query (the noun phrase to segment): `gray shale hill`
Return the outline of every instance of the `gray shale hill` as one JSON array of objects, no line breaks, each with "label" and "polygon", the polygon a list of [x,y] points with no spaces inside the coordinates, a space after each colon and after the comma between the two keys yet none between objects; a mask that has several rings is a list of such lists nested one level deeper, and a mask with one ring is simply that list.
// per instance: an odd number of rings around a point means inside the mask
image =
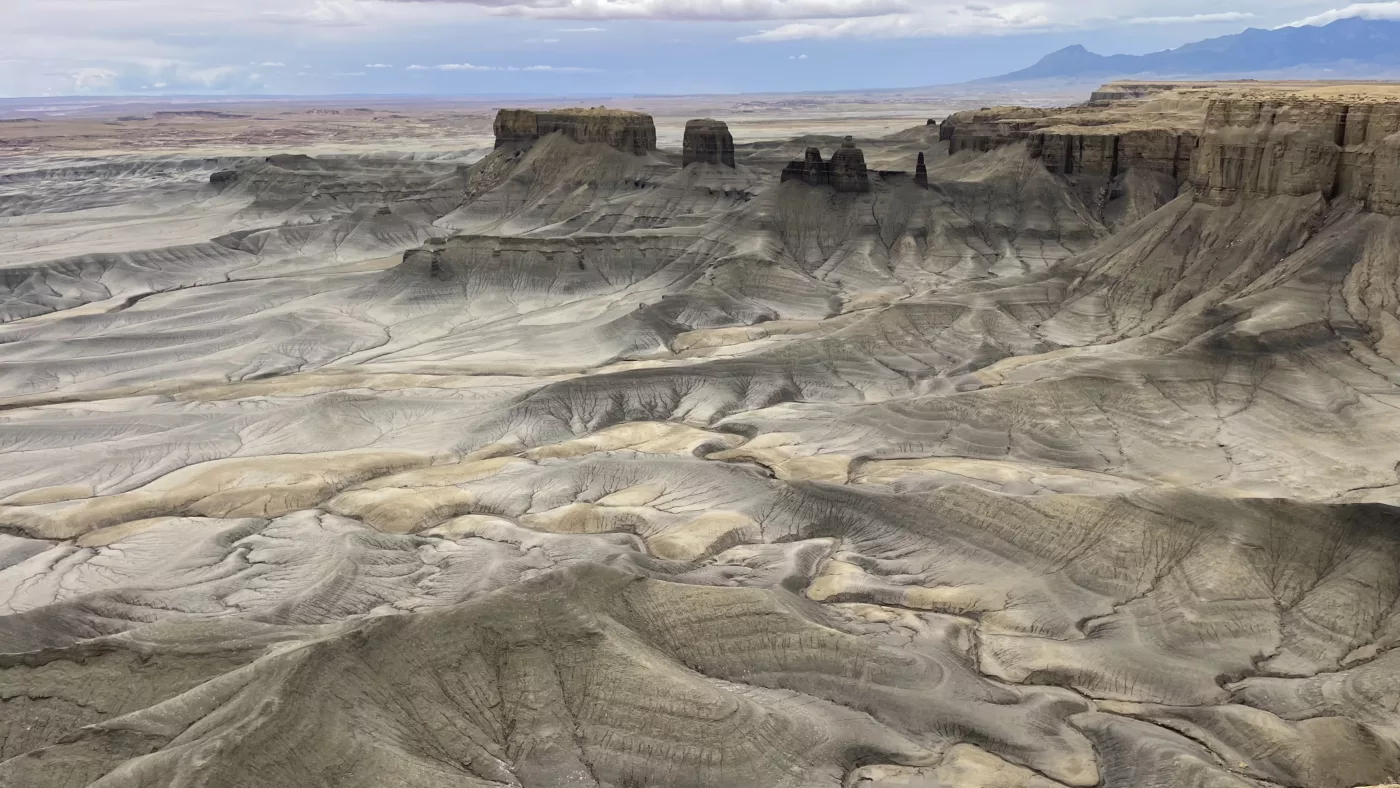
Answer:
[{"label": "gray shale hill", "polygon": [[985,110],[791,162],[834,138],[734,142],[731,168],[717,126],[706,124],[685,151],[655,152],[649,117],[612,111],[502,112],[497,148],[478,161],[433,154],[41,162],[0,179],[0,592],[0,786],[7,788],[559,788],[1346,788],[1387,782],[1400,766],[1400,224],[1395,101],[1365,87],[1107,85],[1093,107]]}]

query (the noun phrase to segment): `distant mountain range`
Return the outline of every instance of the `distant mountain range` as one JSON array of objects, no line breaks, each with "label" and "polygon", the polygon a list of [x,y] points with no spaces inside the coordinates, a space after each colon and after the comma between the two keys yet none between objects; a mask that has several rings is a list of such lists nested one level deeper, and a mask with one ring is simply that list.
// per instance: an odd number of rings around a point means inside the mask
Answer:
[{"label": "distant mountain range", "polygon": [[1288,27],[1270,30],[1251,28],[1236,34],[1190,43],[1174,49],[1139,55],[1099,55],[1077,45],[1051,53],[1029,68],[981,81],[986,82],[1012,82],[1066,78],[1208,76],[1217,77],[1273,74],[1298,78],[1351,78],[1369,76],[1400,75],[1400,21],[1347,18],[1322,26]]}]

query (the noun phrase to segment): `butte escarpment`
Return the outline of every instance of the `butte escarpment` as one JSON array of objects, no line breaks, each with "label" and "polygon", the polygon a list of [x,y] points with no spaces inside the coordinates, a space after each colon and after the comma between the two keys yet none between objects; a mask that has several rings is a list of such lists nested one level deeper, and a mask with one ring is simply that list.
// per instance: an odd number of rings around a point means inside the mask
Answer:
[{"label": "butte escarpment", "polygon": [[0,180],[0,398],[0,785],[39,788],[194,786],[281,788],[630,787],[1343,788],[1387,782],[1400,771],[1400,105],[1355,86],[1111,85],[1081,108],[990,108],[876,139],[735,140],[721,120],[689,123],[681,150],[659,150],[649,116],[612,110],[501,111],[495,149],[478,161],[400,155],[67,163]]}]

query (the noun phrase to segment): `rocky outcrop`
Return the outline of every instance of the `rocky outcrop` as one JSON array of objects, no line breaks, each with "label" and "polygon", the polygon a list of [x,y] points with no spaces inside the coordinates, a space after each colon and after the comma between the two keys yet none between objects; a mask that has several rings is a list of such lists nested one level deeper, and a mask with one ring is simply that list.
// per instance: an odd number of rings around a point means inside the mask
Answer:
[{"label": "rocky outcrop", "polygon": [[1321,193],[1330,199],[1349,200],[1373,212],[1400,216],[1400,103],[1373,103],[1353,104],[1319,101],[1284,102],[1221,100],[1210,103],[1201,142],[1192,163],[1191,180],[1200,200],[1215,205],[1230,205],[1242,198]]},{"label": "rocky outcrop", "polygon": [[1169,127],[1151,128],[1136,127],[1086,112],[1017,107],[1008,107],[957,113],[944,121],[940,134],[948,139],[950,154],[968,150],[983,152],[1018,143],[1026,143],[1030,156],[1043,162],[1050,172],[1071,176],[1095,188],[1112,180],[1129,168],[1164,176],[1181,186],[1188,178],[1197,138],[1195,133]]},{"label": "rocky outcrop", "polygon": [[1046,126],[1048,120],[1055,111],[1037,108],[1019,107],[995,107],[956,113],[946,118],[940,126],[940,141],[949,142],[949,154],[955,154],[967,150],[985,152],[1024,140],[1031,131]]},{"label": "rocky outcrop", "polygon": [[799,180],[814,186],[829,184],[829,171],[828,166],[822,158],[819,147],[810,147],[805,150],[804,159],[790,161],[782,171],[780,181],[785,182],[795,180]]},{"label": "rocky outcrop", "polygon": [[1041,160],[1050,171],[1061,174],[1083,176],[1088,179],[1111,180],[1127,169],[1132,168],[1168,176],[1179,184],[1185,182],[1190,171],[1192,154],[1198,137],[1191,133],[1177,133],[1164,129],[1142,129],[1117,132],[1094,133],[1089,131],[1049,131],[1028,133],[1026,139],[1031,157]]},{"label": "rocky outcrop", "polygon": [[1175,83],[1147,82],[1117,82],[1107,84],[1092,92],[1088,104],[1092,106],[1106,106],[1114,103],[1147,98],[1155,95],[1180,89],[1184,85]]},{"label": "rocky outcrop", "polygon": [[855,146],[853,138],[847,135],[841,147],[834,152],[830,161],[830,183],[837,192],[868,192],[870,187],[867,166],[862,151]]},{"label": "rocky outcrop", "polygon": [[916,184],[923,188],[928,188],[928,176],[924,153],[921,152],[918,154],[914,179]]},{"label": "rocky outcrop", "polygon": [[683,140],[683,166],[688,166],[693,163],[705,163],[735,167],[734,145],[733,138],[725,122],[711,119],[695,119],[687,122]]},{"label": "rocky outcrop", "polygon": [[622,151],[640,155],[656,148],[656,132],[652,116],[643,113],[599,108],[571,108],[562,110],[540,111],[517,109],[504,109],[499,111],[494,122],[495,147],[524,147],[549,134],[558,132],[578,143],[601,143]]},{"label": "rocky outcrop", "polygon": [[819,149],[814,147],[807,149],[803,160],[793,160],[784,168],[780,181],[799,180],[814,186],[829,185],[839,192],[868,192],[870,188],[868,170],[862,151],[855,146],[853,138],[848,136],[840,147],[833,153],[830,161],[823,161]]}]

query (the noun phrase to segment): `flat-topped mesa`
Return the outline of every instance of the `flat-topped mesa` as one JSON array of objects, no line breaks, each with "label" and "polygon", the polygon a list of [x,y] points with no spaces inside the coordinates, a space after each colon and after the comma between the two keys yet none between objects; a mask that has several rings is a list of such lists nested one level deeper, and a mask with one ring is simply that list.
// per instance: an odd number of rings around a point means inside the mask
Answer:
[{"label": "flat-topped mesa", "polygon": [[494,124],[496,148],[511,146],[526,147],[548,134],[558,132],[578,143],[601,143],[625,152],[641,155],[656,148],[656,132],[652,117],[644,113],[600,108],[571,108],[559,110],[541,111],[521,109],[503,109],[498,112]]},{"label": "flat-topped mesa", "polygon": [[688,166],[693,163],[704,163],[735,167],[735,155],[733,138],[725,122],[711,119],[695,119],[687,122],[684,133],[683,144],[683,166]]},{"label": "flat-topped mesa", "polygon": [[811,147],[806,150],[804,159],[791,161],[782,172],[781,181],[800,180],[810,185],[819,186],[829,185],[839,192],[868,192],[870,188],[868,170],[862,151],[856,147],[852,137],[848,136],[840,147],[833,153],[830,161],[823,162],[819,148]]},{"label": "flat-topped mesa", "polygon": [[1072,176],[1096,189],[1130,168],[1166,176],[1180,186],[1188,180],[1197,133],[1179,128],[1128,123],[1077,108],[1049,109],[1018,107],[1002,107],[956,113],[944,121],[940,134],[948,139],[950,155],[967,150],[982,152],[1024,142],[1031,157],[1040,160],[1050,172]]},{"label": "flat-topped mesa", "polygon": [[1222,99],[1213,101],[1208,108],[1203,136],[1192,162],[1191,180],[1199,200],[1214,205],[1230,205],[1242,198],[1321,193],[1329,199],[1351,200],[1365,210],[1400,216],[1400,103],[1345,103],[1316,100],[1270,101]]}]

